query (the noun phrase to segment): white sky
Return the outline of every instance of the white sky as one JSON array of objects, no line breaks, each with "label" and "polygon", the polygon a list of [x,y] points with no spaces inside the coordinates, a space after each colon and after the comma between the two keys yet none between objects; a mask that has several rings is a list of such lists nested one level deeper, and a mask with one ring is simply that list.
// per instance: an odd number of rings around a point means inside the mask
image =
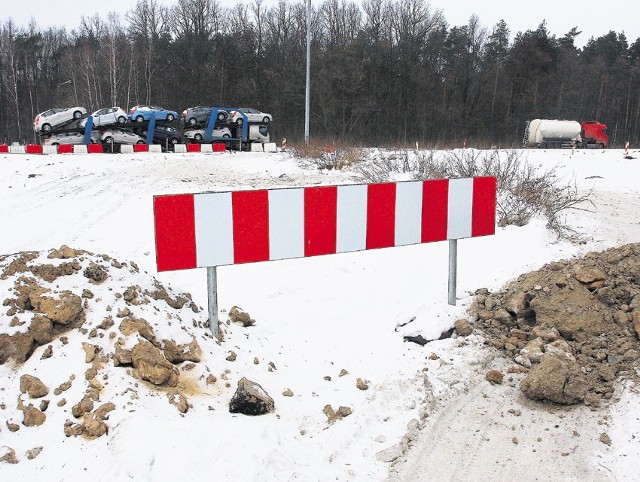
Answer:
[{"label": "white sky", "polygon": [[[560,38],[576,25],[583,33],[575,40],[578,46],[584,45],[591,36],[597,37],[606,34],[610,29],[619,32],[624,31],[630,44],[640,37],[640,3],[627,0],[612,0],[603,4],[589,6],[589,2],[546,0],[523,3],[510,0],[489,0],[481,2],[474,0],[431,0],[432,7],[442,9],[450,25],[465,25],[472,14],[476,13],[479,17],[482,25],[490,29],[501,19],[505,20],[513,35],[518,32],[536,28],[542,20],[546,19],[549,32]],[[91,16],[96,13],[105,18],[109,12],[114,11],[124,15],[136,2],[132,0],[115,0],[92,2],[80,0],[38,1],[38,7],[33,6],[34,0],[28,0],[26,4],[12,0],[0,0],[0,20],[4,22],[10,16],[19,26],[26,26],[32,16],[41,27],[61,25],[71,28],[79,25],[81,16]],[[175,5],[178,0],[157,0],[162,5]],[[222,5],[232,5],[237,2],[233,0],[219,0]],[[277,0],[266,0],[268,4]],[[314,5],[320,0],[312,0]]]}]

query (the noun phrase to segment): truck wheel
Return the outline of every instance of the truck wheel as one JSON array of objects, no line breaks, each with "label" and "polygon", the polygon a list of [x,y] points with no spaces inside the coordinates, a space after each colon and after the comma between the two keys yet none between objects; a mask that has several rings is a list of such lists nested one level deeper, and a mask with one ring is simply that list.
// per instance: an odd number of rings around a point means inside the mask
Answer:
[{"label": "truck wheel", "polygon": [[42,128],[42,132],[50,132],[51,129],[51,125],[49,124],[43,124]]},{"label": "truck wheel", "polygon": [[269,117],[265,116],[263,119],[263,123],[268,124],[270,121]]},{"label": "truck wheel", "polygon": [[238,126],[241,126],[243,123],[243,118],[241,117],[239,117],[236,122]]},{"label": "truck wheel", "polygon": [[174,116],[172,114],[168,114],[166,118],[166,120],[170,122],[174,120]]},{"label": "truck wheel", "polygon": [[124,116],[120,116],[119,118],[118,116],[117,122],[120,124],[122,124],[126,123],[126,119],[127,120]]},{"label": "truck wheel", "polygon": [[194,140],[199,141],[201,141],[203,139],[202,135],[198,133],[194,135]]},{"label": "truck wheel", "polygon": [[144,119],[142,115],[140,115],[135,118],[136,123],[137,122],[143,122]]},{"label": "truck wheel", "polygon": [[105,138],[104,141],[107,144],[113,144],[114,140],[113,137],[109,136]]},{"label": "truck wheel", "polygon": [[76,120],[81,118],[82,117],[82,113],[79,111],[75,111],[73,114],[73,118],[76,119]]}]

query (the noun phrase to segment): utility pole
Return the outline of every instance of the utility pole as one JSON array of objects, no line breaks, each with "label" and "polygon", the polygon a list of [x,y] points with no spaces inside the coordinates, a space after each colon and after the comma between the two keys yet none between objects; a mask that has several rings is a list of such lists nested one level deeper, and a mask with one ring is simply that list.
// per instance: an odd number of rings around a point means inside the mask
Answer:
[{"label": "utility pole", "polygon": [[310,108],[310,68],[311,46],[311,0],[307,0],[307,48],[306,71],[306,84],[305,107],[305,146],[309,146],[309,130]]}]

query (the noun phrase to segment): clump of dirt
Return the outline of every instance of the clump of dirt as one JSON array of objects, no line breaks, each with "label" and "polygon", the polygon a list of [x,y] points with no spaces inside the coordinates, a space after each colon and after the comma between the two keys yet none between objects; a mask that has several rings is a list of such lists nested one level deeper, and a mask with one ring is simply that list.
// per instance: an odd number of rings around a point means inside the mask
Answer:
[{"label": "clump of dirt", "polygon": [[537,271],[522,275],[497,293],[491,293],[485,289],[478,290],[470,311],[476,327],[485,337],[486,343],[501,350],[515,361],[527,374],[520,384],[520,389],[528,398],[563,404],[575,404],[598,405],[601,401],[612,398],[617,380],[627,378],[638,379],[640,359],[640,244],[635,243],[601,252],[592,252],[579,259],[549,263]]}]

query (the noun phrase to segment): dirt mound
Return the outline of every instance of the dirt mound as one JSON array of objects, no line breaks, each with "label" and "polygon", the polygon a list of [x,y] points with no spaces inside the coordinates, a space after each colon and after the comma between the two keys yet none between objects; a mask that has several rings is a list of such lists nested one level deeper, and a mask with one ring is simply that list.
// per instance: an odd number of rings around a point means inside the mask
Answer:
[{"label": "dirt mound", "polygon": [[185,412],[190,406],[181,388],[188,385],[186,378],[206,379],[209,369],[200,362],[202,353],[201,344],[213,340],[205,321],[188,294],[176,293],[145,273],[141,273],[134,262],[122,263],[106,255],[98,255],[64,246],[48,252],[24,252],[0,257],[0,291],[3,295],[0,317],[0,364],[10,368],[7,383],[0,400],[10,430],[56,423],[67,436],[100,437],[109,431],[107,420],[126,403],[127,394],[145,391],[163,391],[180,412]]},{"label": "dirt mound", "polygon": [[640,360],[640,244],[630,244],[602,252],[587,254],[584,258],[547,264],[537,271],[522,275],[497,293],[491,293],[485,289],[478,290],[470,311],[476,326],[485,337],[487,343],[503,351],[514,360],[526,374],[520,385],[521,391],[529,398],[563,404],[582,403],[595,406],[603,399],[612,398],[616,379],[637,377]]}]

